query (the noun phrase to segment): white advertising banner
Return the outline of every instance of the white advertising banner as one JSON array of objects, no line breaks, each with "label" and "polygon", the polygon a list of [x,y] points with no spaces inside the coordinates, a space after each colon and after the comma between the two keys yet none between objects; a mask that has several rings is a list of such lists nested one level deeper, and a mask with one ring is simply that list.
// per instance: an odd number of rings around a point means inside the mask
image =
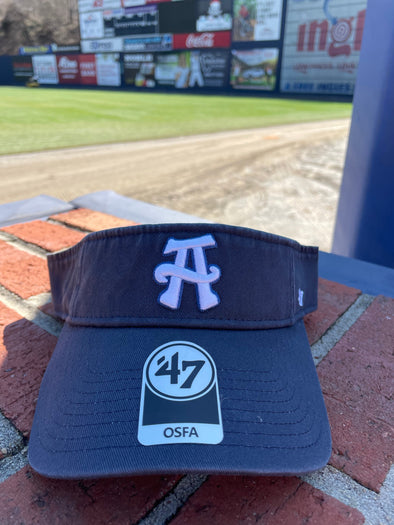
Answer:
[{"label": "white advertising banner", "polygon": [[119,37],[117,38],[100,39],[90,40],[85,40],[81,41],[81,49],[83,53],[98,53],[119,52],[123,51],[123,39]]},{"label": "white advertising banner", "polygon": [[57,68],[56,55],[33,55],[32,59],[33,69],[34,74],[37,78],[39,83],[44,84],[58,84],[58,75]]},{"label": "white advertising banner", "polygon": [[282,0],[257,0],[256,5],[256,24],[254,28],[254,41],[260,41],[275,40],[280,38],[280,33],[282,10]]},{"label": "white advertising banner", "polygon": [[365,18],[367,0],[288,0],[281,72],[281,92],[353,95],[355,84]]},{"label": "white advertising banner", "polygon": [[248,41],[265,41],[278,40],[280,37],[282,14],[282,8],[283,0],[234,0],[233,8],[234,12],[233,36],[233,40],[237,42]]},{"label": "white advertising banner", "polygon": [[80,29],[81,39],[95,39],[104,37],[104,28],[103,13],[100,11],[94,11],[80,14]]},{"label": "white advertising banner", "polygon": [[78,8],[80,13],[97,10],[112,9],[121,8],[121,0],[78,0]]},{"label": "white advertising banner", "polygon": [[97,84],[100,86],[121,86],[121,75],[119,53],[115,53],[113,54],[96,54],[96,64]]},{"label": "white advertising banner", "polygon": [[151,3],[144,0],[122,0],[122,6],[126,8],[129,7],[133,7],[148,4],[146,3]]}]

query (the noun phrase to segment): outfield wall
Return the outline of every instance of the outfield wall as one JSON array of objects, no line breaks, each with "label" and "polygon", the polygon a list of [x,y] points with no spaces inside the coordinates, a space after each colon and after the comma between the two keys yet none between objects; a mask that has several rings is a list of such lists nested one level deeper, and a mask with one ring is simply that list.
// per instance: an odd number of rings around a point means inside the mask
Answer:
[{"label": "outfield wall", "polygon": [[275,95],[288,94],[353,96],[365,17],[367,0],[86,0],[79,0],[81,38],[80,53],[53,53],[49,45],[41,54],[31,52],[12,59],[12,83],[23,84],[34,74],[42,85],[61,86],[94,86],[142,90],[168,89],[173,90],[215,91],[239,93],[250,92]]}]

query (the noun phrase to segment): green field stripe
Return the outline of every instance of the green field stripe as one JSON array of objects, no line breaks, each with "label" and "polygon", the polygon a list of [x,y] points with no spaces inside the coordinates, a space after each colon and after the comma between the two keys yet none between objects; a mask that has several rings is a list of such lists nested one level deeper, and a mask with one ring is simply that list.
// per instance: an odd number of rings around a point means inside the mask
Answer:
[{"label": "green field stripe", "polygon": [[175,94],[144,93],[90,90],[11,87],[0,87],[0,154],[8,154],[89,145],[164,138],[230,130],[256,128],[284,124],[351,117],[351,103],[308,101],[251,97]]}]

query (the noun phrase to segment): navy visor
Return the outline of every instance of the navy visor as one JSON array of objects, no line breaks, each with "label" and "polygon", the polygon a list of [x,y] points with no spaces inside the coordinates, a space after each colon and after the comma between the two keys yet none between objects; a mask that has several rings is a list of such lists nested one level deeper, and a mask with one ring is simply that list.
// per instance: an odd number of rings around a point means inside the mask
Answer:
[{"label": "navy visor", "polygon": [[58,478],[88,478],[127,475],[189,472],[280,475],[310,472],[327,464],[331,449],[330,431],[325,407],[303,322],[303,316],[317,308],[317,248],[303,246],[289,239],[249,229],[215,224],[164,224],[127,227],[90,234],[73,248],[48,257],[54,309],[65,324],[41,385],[29,446],[29,460],[33,468],[43,475]]}]

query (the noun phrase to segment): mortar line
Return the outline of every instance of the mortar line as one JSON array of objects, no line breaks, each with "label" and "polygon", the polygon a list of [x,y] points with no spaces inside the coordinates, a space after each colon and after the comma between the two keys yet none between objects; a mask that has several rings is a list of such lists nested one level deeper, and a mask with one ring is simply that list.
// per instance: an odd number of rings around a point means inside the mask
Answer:
[{"label": "mortar line", "polygon": [[31,296],[27,299],[25,299],[25,302],[31,306],[38,308],[47,304],[51,301],[51,292],[44,292],[39,294]]},{"label": "mortar line", "polygon": [[138,522],[138,525],[165,525],[172,519],[186,502],[203,484],[209,476],[201,474],[186,474],[179,482],[149,513]]},{"label": "mortar line", "polygon": [[28,465],[27,454],[27,447],[24,447],[16,454],[12,456],[8,456],[0,461],[0,484],[5,481],[16,473],[23,468]]},{"label": "mortar line", "polygon": [[21,431],[15,426],[13,422],[4,415],[4,414],[0,409],[0,452],[5,455],[2,459],[16,455],[25,445],[25,440],[23,435]]},{"label": "mortar line", "polygon": [[25,241],[14,235],[8,232],[0,231],[0,239],[7,243],[9,245],[15,248],[30,254],[31,255],[37,256],[45,260],[49,252],[35,244]]},{"label": "mortar line", "polygon": [[321,337],[320,339],[311,346],[312,354],[315,365],[318,365],[329,352],[355,323],[372,303],[376,296],[366,294],[362,294],[337,320]]},{"label": "mortar line", "polygon": [[63,324],[59,321],[49,316],[40,310],[35,306],[29,303],[10,291],[0,284],[0,301],[7,307],[18,313],[21,317],[25,318],[38,326],[50,334],[58,337],[62,328]]},{"label": "mortar line", "polygon": [[48,223],[56,225],[60,225],[74,231],[76,231],[80,233],[84,233],[89,234],[87,233],[92,233],[92,230],[84,228],[64,222],[58,219],[49,218],[47,221]]},{"label": "mortar line", "polygon": [[394,514],[394,465],[392,465],[388,473],[379,493],[365,487],[343,472],[342,472],[330,465],[316,472],[299,477],[301,479],[315,488],[362,513],[365,518],[365,525],[389,525]]}]

